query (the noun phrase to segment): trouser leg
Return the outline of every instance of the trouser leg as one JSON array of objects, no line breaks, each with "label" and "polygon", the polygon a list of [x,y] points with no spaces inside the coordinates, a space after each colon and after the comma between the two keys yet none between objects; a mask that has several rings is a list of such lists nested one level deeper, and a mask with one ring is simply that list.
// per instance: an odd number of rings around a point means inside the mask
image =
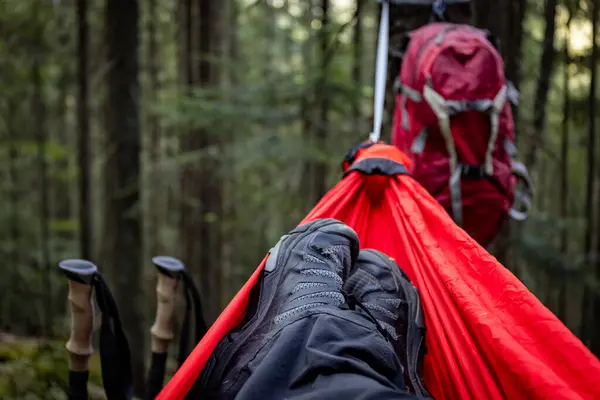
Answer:
[{"label": "trouser leg", "polygon": [[234,392],[239,390],[237,399],[405,399],[414,398],[404,391],[402,367],[391,345],[378,330],[374,322],[358,312],[351,310],[334,310],[330,312],[317,312],[290,323],[275,334],[251,359],[238,378],[238,383],[231,382]]}]

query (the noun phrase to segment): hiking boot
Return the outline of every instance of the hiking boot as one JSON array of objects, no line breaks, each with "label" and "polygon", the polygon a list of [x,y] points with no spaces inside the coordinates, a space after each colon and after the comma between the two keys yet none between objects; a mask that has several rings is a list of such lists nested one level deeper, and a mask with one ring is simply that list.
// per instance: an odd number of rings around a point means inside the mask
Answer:
[{"label": "hiking boot", "polygon": [[430,397],[424,383],[422,376],[424,355],[426,351],[425,346],[425,325],[418,292],[407,276],[390,257],[378,251],[369,249],[360,251],[356,267],[343,288],[369,316],[376,320],[379,328],[393,345],[404,369],[404,379],[407,391],[418,396]]},{"label": "hiking boot", "polygon": [[349,309],[342,291],[343,283],[347,278],[359,254],[359,240],[357,235],[350,227],[334,219],[322,219],[299,226],[283,237],[271,250],[262,274],[251,293],[244,320],[218,344],[202,374],[199,381],[205,395],[218,398],[231,398],[235,396],[245,381],[245,367],[255,355],[259,348],[285,326],[319,309]]}]

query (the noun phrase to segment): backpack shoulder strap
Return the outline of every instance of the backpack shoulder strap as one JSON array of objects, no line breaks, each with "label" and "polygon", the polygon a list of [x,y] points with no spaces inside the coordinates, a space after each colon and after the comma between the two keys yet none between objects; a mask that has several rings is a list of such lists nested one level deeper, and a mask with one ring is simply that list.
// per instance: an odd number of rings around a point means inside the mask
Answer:
[{"label": "backpack shoulder strap", "polygon": [[493,99],[490,110],[491,130],[490,138],[488,144],[485,159],[485,170],[488,175],[493,175],[493,153],[499,133],[499,120],[500,114],[505,104],[507,97],[507,85],[504,85],[497,94],[495,98]]},{"label": "backpack shoulder strap", "polygon": [[450,160],[450,169],[451,175],[455,173],[457,167],[458,159],[454,141],[451,131],[450,116],[446,100],[427,83],[423,88],[423,97],[430,107],[438,119],[439,127],[441,135],[444,137]]}]

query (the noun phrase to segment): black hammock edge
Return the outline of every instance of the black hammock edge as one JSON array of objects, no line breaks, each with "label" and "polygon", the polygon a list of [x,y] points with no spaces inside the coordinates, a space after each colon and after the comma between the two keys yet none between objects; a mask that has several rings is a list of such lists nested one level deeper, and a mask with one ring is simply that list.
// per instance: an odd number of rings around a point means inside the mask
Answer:
[{"label": "black hammock edge", "polygon": [[401,175],[410,175],[405,165],[401,163],[385,158],[366,158],[355,163],[345,172],[344,176],[346,176],[352,172],[355,171],[368,175],[384,175],[388,176]]}]

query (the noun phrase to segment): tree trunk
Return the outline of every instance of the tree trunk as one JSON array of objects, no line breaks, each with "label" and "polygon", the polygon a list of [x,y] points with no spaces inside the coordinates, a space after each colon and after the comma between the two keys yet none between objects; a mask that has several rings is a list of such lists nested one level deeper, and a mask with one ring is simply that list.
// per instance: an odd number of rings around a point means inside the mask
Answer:
[{"label": "tree trunk", "polygon": [[[521,55],[522,51],[523,25],[527,4],[526,0],[502,0],[494,2],[490,2],[486,0],[475,0],[473,4],[475,16],[475,22],[478,27],[488,30],[498,38],[500,43],[500,50],[505,62],[505,70],[507,79],[514,83],[516,88],[519,88],[521,81],[521,67],[522,62]],[[518,122],[518,107],[513,107],[513,115],[516,125]]]},{"label": "tree trunk", "polygon": [[[222,176],[219,156],[208,156],[201,167],[202,185],[201,194],[202,220],[200,226],[199,242],[201,246],[201,286],[207,295],[207,304],[209,308],[209,320],[213,321],[219,315],[221,308],[219,291],[220,287],[220,271],[222,252],[222,238],[221,229],[223,221],[222,193],[223,189],[221,183]],[[199,52],[200,60],[198,68],[199,85],[207,89],[218,87],[221,81],[221,67],[213,61],[221,59],[225,38],[222,25],[225,20],[225,2],[216,2],[212,0],[199,0]],[[218,133],[208,131],[203,129],[199,132],[204,150],[220,144]]]},{"label": "tree trunk", "polygon": [[92,259],[92,223],[93,219],[91,199],[91,174],[89,104],[88,48],[89,34],[89,28],[87,16],[88,10],[87,0],[77,0],[78,31],[78,50],[77,54],[78,64],[78,104],[77,108],[78,128],[78,161],[79,173],[78,177],[79,189],[79,200],[80,258],[85,259]]},{"label": "tree trunk", "polygon": [[[495,2],[491,2],[484,0],[476,0],[474,4],[475,22],[478,27],[488,30],[500,40],[500,51],[505,63],[506,78],[512,82],[518,90],[521,80],[521,72],[520,68],[522,48],[523,28],[526,0],[506,0]],[[518,276],[519,272],[518,267],[514,262],[511,247],[514,225],[513,227],[510,221],[506,221],[497,237],[490,246],[490,250],[502,264],[509,268]],[[515,121],[515,126],[518,126],[518,109],[513,106],[513,117]]]},{"label": "tree trunk", "polygon": [[[237,219],[236,194],[239,183],[236,174],[236,158],[228,153],[225,160],[224,172],[228,178],[223,180],[223,220],[222,229],[223,235],[221,277],[221,304],[226,304],[244,282],[237,282],[237,275],[234,270],[238,244],[238,228],[236,224]],[[239,48],[237,28],[238,22],[238,6],[234,0],[227,5],[227,25],[228,33],[227,51],[223,56],[223,60],[229,68],[227,68],[228,73],[227,80],[227,93],[234,101],[240,70]],[[234,142],[235,138],[229,131],[226,137],[228,146]]]},{"label": "tree trunk", "polygon": [[[525,16],[527,4],[527,0],[510,0],[507,9],[507,23],[504,37],[501,38],[501,48],[505,62],[505,70],[507,79],[511,81],[517,89],[521,86],[522,75],[521,67],[522,61],[523,24]],[[513,107],[513,117],[517,126],[518,124],[518,107]]]},{"label": "tree trunk", "polygon": [[[327,150],[327,137],[329,126],[329,113],[330,103],[328,85],[329,87],[329,68],[331,56],[332,55],[328,54],[329,48],[330,15],[329,14],[329,0],[321,0],[321,27],[319,33],[319,38],[321,79],[317,89],[317,96],[319,107],[319,125],[316,130],[315,135],[315,150],[325,155]],[[313,206],[324,196],[327,190],[327,183],[328,167],[322,156],[315,163],[314,168],[312,194],[312,202]]]},{"label": "tree trunk", "polygon": [[[562,136],[561,145],[561,164],[560,187],[560,218],[564,223],[569,215],[568,201],[569,153],[570,103],[570,78],[569,74],[570,60],[569,44],[570,38],[570,31],[572,19],[572,12],[569,8],[564,42],[563,47],[564,64],[563,71],[563,89],[564,93],[563,104]],[[558,302],[557,313],[559,318],[563,321],[565,321],[567,310],[567,294],[566,273],[561,277],[558,292]],[[566,261],[568,251],[568,230],[563,226],[560,235],[560,249],[562,255]]]},{"label": "tree trunk", "polygon": [[[203,296],[204,311],[208,321],[212,322],[220,313],[220,275],[221,251],[222,197],[221,176],[219,168],[219,160],[208,157],[202,157],[201,166],[185,165],[182,176],[182,192],[183,202],[181,220],[181,228],[184,260],[200,279],[200,289]],[[224,14],[224,2],[213,2],[206,0],[198,0],[196,9],[191,1],[186,1],[183,7],[184,26],[186,30],[183,60],[188,88],[196,84],[206,88],[219,85],[221,79],[219,71],[220,66],[213,65],[212,60],[219,58],[222,51],[223,39],[220,29]],[[206,152],[208,147],[218,145],[217,135],[202,129],[187,133],[182,142],[184,151]],[[198,15],[198,25],[193,24],[195,9]],[[197,44],[193,38],[198,37]]]},{"label": "tree trunk", "polygon": [[557,0],[546,0],[544,9],[545,25],[545,30],[542,48],[542,53],[539,66],[539,76],[536,88],[534,106],[533,128],[530,146],[526,159],[526,163],[531,170],[534,171],[539,149],[544,147],[545,140],[544,140],[546,124],[546,113],[548,97],[548,93],[554,65],[555,56],[554,39]]},{"label": "tree trunk", "polygon": [[363,21],[363,12],[364,0],[356,0],[356,3],[354,16],[353,45],[353,62],[352,77],[354,86],[358,89],[357,95],[355,97],[353,105],[354,128],[359,131],[355,133],[363,134],[362,129],[363,129],[362,125],[360,103],[361,105],[362,79],[363,47],[362,29]]},{"label": "tree trunk", "polygon": [[38,31],[37,43],[35,49],[32,72],[33,98],[31,111],[34,119],[37,147],[37,162],[38,166],[40,195],[39,199],[40,247],[40,256],[38,263],[40,273],[44,277],[42,290],[43,296],[43,306],[44,312],[43,331],[45,335],[49,335],[51,331],[53,309],[52,308],[52,289],[50,275],[50,239],[49,222],[50,218],[49,199],[49,187],[46,157],[46,144],[48,136],[47,129],[47,111],[43,88],[42,71],[42,60],[44,49],[44,34],[43,23],[37,17],[34,22]]},{"label": "tree trunk", "polygon": [[473,7],[475,24],[479,27],[488,30],[493,34],[500,39],[503,55],[505,54],[507,49],[509,46],[509,36],[507,31],[509,30],[509,15],[511,8],[509,7],[514,0],[500,0],[492,2],[485,0],[473,0]]},{"label": "tree trunk", "polygon": [[[181,257],[195,277],[199,278],[203,268],[200,255],[201,248],[200,244],[199,231],[202,217],[199,204],[201,195],[200,189],[203,178],[197,168],[193,165],[187,163],[182,166],[180,177],[181,181],[180,233]],[[181,73],[184,90],[183,95],[191,95],[195,79],[194,62],[195,58],[194,37],[194,17],[196,8],[192,0],[183,0],[180,4],[181,34]],[[197,151],[201,149],[201,136],[197,132],[189,131],[183,134],[181,141],[181,151]],[[205,312],[209,310],[206,300],[207,293],[200,286],[200,291],[202,296]]]},{"label": "tree trunk", "polygon": [[150,173],[148,181],[150,184],[147,220],[148,235],[148,248],[151,254],[163,254],[164,250],[161,245],[160,236],[160,232],[163,212],[162,209],[162,195],[164,186],[160,167],[161,155],[161,139],[160,122],[153,108],[157,104],[160,87],[159,74],[159,65],[158,61],[160,58],[157,34],[157,0],[148,0],[148,7],[147,26],[148,48],[147,60],[148,66],[148,76],[149,80],[148,91],[149,108],[147,121],[149,133],[149,160],[150,168],[147,169]]},{"label": "tree trunk", "polygon": [[[18,268],[21,264],[20,246],[21,242],[20,215],[20,206],[19,201],[21,197],[18,184],[19,178],[17,162],[18,163],[19,154],[16,141],[18,134],[16,122],[17,104],[14,99],[9,97],[7,101],[7,108],[6,121],[8,148],[8,165],[9,211],[9,232],[10,242],[8,263]],[[7,281],[17,284],[19,279],[17,274],[11,272]],[[13,312],[12,308],[7,301],[8,311],[3,311],[3,315],[9,314],[8,322],[13,318],[10,318]]]},{"label": "tree trunk", "polygon": [[[300,110],[302,125],[301,129],[304,146],[304,151],[311,150],[314,148],[313,137],[313,108],[314,108],[312,95],[313,91],[312,75],[311,74],[313,64],[312,31],[311,25],[313,18],[313,0],[305,0],[304,10],[302,18],[303,28],[308,31],[308,37],[304,42],[302,46],[302,56],[304,68],[304,73],[305,93],[302,97],[300,106]],[[307,213],[314,205],[312,192],[314,176],[313,163],[311,157],[307,157],[303,166],[302,182],[303,206],[303,213]]]},{"label": "tree trunk", "polygon": [[[596,95],[598,54],[599,50],[597,41],[600,9],[600,0],[594,0],[592,8],[592,52],[590,60],[591,77],[588,104],[588,171],[586,205],[586,215],[587,227],[585,241],[585,252],[591,265],[594,257],[592,241],[594,229],[593,223],[594,205],[598,208],[597,212],[598,224],[596,230],[600,227],[600,207],[598,207],[598,200],[594,200],[593,189],[595,179],[594,175],[596,171],[595,163],[597,106]],[[591,350],[600,357],[600,318],[600,295],[590,287],[586,285],[584,293],[583,331],[582,340],[591,346]],[[595,280],[600,279],[600,259],[595,260]],[[600,235],[597,235],[596,251],[600,251]],[[600,198],[600,193],[597,198]]]},{"label": "tree trunk", "polygon": [[106,43],[110,68],[107,74],[108,87],[107,106],[107,130],[109,150],[106,165],[106,189],[107,201],[105,237],[107,241],[105,262],[112,271],[111,277],[114,284],[116,301],[121,306],[122,320],[130,341],[132,359],[134,391],[136,396],[143,397],[145,370],[144,366],[145,348],[144,310],[146,305],[143,301],[143,282],[141,254],[142,250],[140,216],[141,211],[140,200],[140,105],[139,82],[139,39],[138,35],[139,21],[139,6],[137,0],[106,0]]},{"label": "tree trunk", "polygon": [[[531,171],[535,173],[539,149],[545,147],[546,114],[549,89],[554,67],[555,53],[555,49],[554,42],[557,0],[546,0],[544,9],[545,29],[544,37],[542,45],[542,52],[539,67],[539,74],[535,94],[534,104],[533,127],[532,134],[526,159],[526,163]],[[540,289],[545,291],[544,295],[539,294],[542,298],[546,297],[549,302],[552,293],[551,286],[551,280],[546,272],[541,271],[536,274],[540,283]],[[548,168],[543,167],[548,165],[548,160],[544,159],[542,164],[539,169],[538,180],[541,182],[540,187],[548,190],[551,186],[546,183],[549,176],[548,172]],[[551,197],[541,192],[539,198],[542,203],[539,208],[543,210],[547,208],[546,203]],[[551,307],[549,303],[546,304]]]},{"label": "tree trunk", "polygon": [[[67,23],[66,14],[72,12],[70,5],[64,6],[57,11],[57,27],[65,27],[59,32],[56,45],[56,61],[60,69],[60,74],[57,80],[56,85],[59,92],[55,107],[53,111],[59,120],[54,129],[54,136],[60,145],[67,149],[66,154],[72,154],[76,150],[72,144],[73,137],[69,121],[69,114],[67,103],[75,76],[71,66],[74,62],[70,59],[71,51],[71,41],[74,34]],[[76,208],[76,204],[72,198],[72,193],[77,190],[78,183],[71,180],[55,179],[52,183],[52,200],[53,205],[52,214],[55,219],[62,222],[70,221],[74,217],[73,212]],[[64,171],[68,171],[71,166],[71,157],[66,156],[54,162],[50,174],[54,176]],[[78,239],[71,230],[64,229],[55,233],[56,237],[61,239],[63,243],[69,243]],[[61,251],[65,247],[61,246]]]},{"label": "tree trunk", "polygon": [[[408,32],[423,26],[430,22],[432,18],[432,4],[423,5],[407,4],[397,5],[399,4],[390,4],[390,32],[391,38],[390,45],[397,45],[400,37]],[[473,22],[473,5],[466,3],[460,3],[456,4],[451,4],[447,5],[446,16],[446,20],[453,23],[470,24]]]},{"label": "tree trunk", "polygon": [[[264,14],[261,14],[266,21],[262,34],[273,42],[270,46],[265,46],[263,52],[262,73],[268,85],[265,89],[265,94],[264,103],[269,110],[275,110],[278,106],[278,94],[274,82],[278,79],[277,50],[278,41],[277,13],[272,0],[264,0]],[[272,218],[266,214],[262,214],[256,221],[256,227],[257,231],[254,247],[256,251],[255,259],[259,260],[263,258],[265,253],[269,247],[268,232]],[[272,173],[268,166],[262,166],[256,169],[258,175],[257,184],[258,188],[270,184],[269,174]],[[273,136],[276,132],[276,121],[270,116],[265,119],[264,128],[265,134]]]}]

